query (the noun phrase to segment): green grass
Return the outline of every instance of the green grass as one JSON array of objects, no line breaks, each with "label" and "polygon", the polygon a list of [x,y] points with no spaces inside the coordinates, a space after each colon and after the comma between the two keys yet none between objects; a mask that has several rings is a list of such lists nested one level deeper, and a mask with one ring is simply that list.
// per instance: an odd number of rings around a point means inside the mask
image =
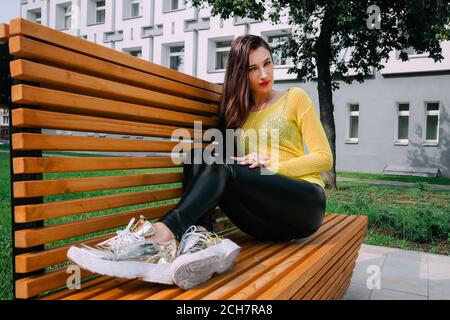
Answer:
[{"label": "green grass", "polygon": [[337,177],[353,178],[364,179],[377,180],[396,181],[418,183],[438,184],[445,185],[450,185],[450,179],[441,177],[436,178],[432,177],[417,177],[413,176],[391,175],[387,175],[370,173],[342,172],[337,172]]},{"label": "green grass", "polygon": [[[450,254],[449,250],[450,246],[449,232],[450,192],[443,190],[430,190],[425,183],[419,183],[414,187],[404,187],[373,185],[363,183],[339,182],[338,188],[327,195],[327,212],[351,214],[363,214],[369,217],[369,230],[363,243],[409,249],[413,249],[442,254]],[[11,248],[11,225],[10,210],[9,159],[7,153],[0,153],[0,177],[2,182],[0,186],[0,287],[0,299],[12,299]],[[182,168],[167,168],[165,169],[114,170],[109,171],[54,173],[44,174],[44,179],[54,179],[84,177],[129,175],[134,174],[154,172],[179,172]],[[179,187],[180,183],[159,185],[68,194],[56,195],[44,197],[44,202],[61,201],[89,197],[173,187]],[[174,202],[179,199],[171,200],[106,210],[79,215],[47,220],[45,226],[69,222],[80,219],[98,216]],[[116,230],[113,229],[56,242],[45,246],[50,247],[87,238]],[[58,153],[64,155],[70,155],[74,153]],[[96,155],[86,154],[87,158]],[[367,178],[367,174],[362,175]]]}]

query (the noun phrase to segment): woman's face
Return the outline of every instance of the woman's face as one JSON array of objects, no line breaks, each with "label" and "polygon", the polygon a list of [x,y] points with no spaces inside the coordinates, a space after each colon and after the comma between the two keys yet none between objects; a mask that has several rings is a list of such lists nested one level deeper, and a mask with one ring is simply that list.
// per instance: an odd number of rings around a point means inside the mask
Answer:
[{"label": "woman's face", "polygon": [[255,94],[263,93],[263,94],[271,92],[273,83],[273,63],[271,58],[270,53],[267,49],[263,47],[258,48],[250,51],[249,56],[249,70],[248,70],[250,86],[252,93]]}]

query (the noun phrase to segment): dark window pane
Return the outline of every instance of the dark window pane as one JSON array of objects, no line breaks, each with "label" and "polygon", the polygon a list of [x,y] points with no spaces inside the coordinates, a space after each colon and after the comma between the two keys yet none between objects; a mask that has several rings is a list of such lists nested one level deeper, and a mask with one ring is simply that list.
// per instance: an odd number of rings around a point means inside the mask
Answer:
[{"label": "dark window pane", "polygon": [[409,104],[400,104],[398,105],[399,111],[409,111]]},{"label": "dark window pane", "polygon": [[349,137],[352,138],[358,138],[358,129],[359,117],[355,116],[351,116],[350,119],[350,133]]},{"label": "dark window pane", "polygon": [[398,121],[398,139],[408,139],[408,135],[409,117],[407,116],[399,116]]},{"label": "dark window pane", "polygon": [[428,117],[427,115],[426,128],[426,140],[437,140],[438,124],[438,116],[436,115],[429,115]]},{"label": "dark window pane", "polygon": [[439,110],[439,103],[428,103],[427,105],[427,109],[428,111]]},{"label": "dark window pane", "polygon": [[353,105],[350,105],[350,110],[351,112],[358,111],[359,111],[359,105],[355,104],[351,104]]}]

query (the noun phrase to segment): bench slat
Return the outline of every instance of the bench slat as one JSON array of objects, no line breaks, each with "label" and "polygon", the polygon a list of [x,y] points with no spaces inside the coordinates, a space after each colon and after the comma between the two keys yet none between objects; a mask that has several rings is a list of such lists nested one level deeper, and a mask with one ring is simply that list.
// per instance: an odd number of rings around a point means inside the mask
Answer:
[{"label": "bench slat", "polygon": [[323,286],[327,284],[332,274],[331,275],[330,271],[343,265],[343,259],[345,259],[351,254],[358,251],[360,246],[361,236],[358,238],[354,238],[341,249],[326,265],[322,267],[320,271],[315,274],[308,283],[298,290],[298,292],[290,299],[301,299],[313,297],[312,296],[314,292],[310,290],[314,288],[313,287],[317,288],[316,291],[323,287]]},{"label": "bench slat", "polygon": [[[177,144],[180,149],[189,150],[194,144],[189,142],[185,142],[161,140],[144,140],[109,138],[83,137],[75,136],[67,136],[43,134],[23,133],[14,133],[11,140],[13,149],[18,150],[44,150],[67,151],[79,151],[132,152],[172,152]],[[206,146],[207,142],[202,144],[198,143],[199,146]]]},{"label": "bench slat", "polygon": [[206,114],[210,113],[217,114],[217,105],[211,104],[174,96],[154,91],[120,83],[54,67],[41,64],[26,60],[19,59],[10,62],[11,73],[11,77],[15,79],[33,82],[62,88],[66,91],[71,90],[88,95],[94,95],[105,98],[146,105],[163,107],[170,110],[189,112],[193,112],[201,114]]},{"label": "bench slat", "polygon": [[166,188],[168,189],[134,192],[128,192],[119,194],[78,199],[30,205],[20,205],[15,207],[15,221],[21,223],[43,220],[67,216],[96,211],[104,210],[121,207],[146,203],[177,198],[182,195],[182,188]]},{"label": "bench slat", "polygon": [[[67,172],[88,171],[107,170],[161,168],[172,167],[181,167],[182,164],[178,165],[172,162],[171,157],[83,157],[74,157],[70,158],[52,157],[44,157],[40,158],[36,157],[18,157],[13,159],[13,169],[15,174],[34,173]],[[179,157],[175,159],[182,160]]]},{"label": "bench slat", "polygon": [[120,82],[138,87],[142,87],[176,96],[183,96],[187,98],[209,101],[218,103],[220,99],[220,95],[216,93],[160,77],[159,75],[154,75],[110,62],[99,59],[51,45],[21,36],[14,36],[9,39],[9,47],[10,53],[16,57],[47,63],[58,67],[88,74],[111,80]]},{"label": "bench slat", "polygon": [[0,26],[0,43],[4,43],[4,42],[8,41],[9,35],[9,25],[7,24],[1,23]]},{"label": "bench slat", "polygon": [[[271,288],[260,295],[257,299],[287,299],[295,293],[303,285],[306,278],[310,278],[327,261],[338,251],[341,246],[354,236],[356,232],[364,228],[367,224],[367,216],[362,216],[355,218],[350,217],[346,220],[351,220],[351,224],[346,228],[347,232],[340,232],[333,237],[333,242],[325,245],[321,247],[305,260],[308,266],[308,269],[302,264],[293,269],[289,274],[273,284]],[[293,281],[293,279],[297,279],[297,281]]]},{"label": "bench slat", "polygon": [[13,182],[14,193],[17,198],[32,197],[80,192],[103,190],[132,187],[145,186],[170,183],[177,183],[182,181],[183,173],[162,173],[131,175],[83,178],[57,179]]},{"label": "bench slat", "polygon": [[11,91],[12,101],[18,104],[27,104],[39,106],[43,109],[53,111],[68,113],[76,113],[94,116],[118,118],[121,120],[182,126],[192,126],[194,121],[202,121],[202,126],[208,127],[217,125],[217,116],[206,117],[195,114],[183,112],[168,110],[156,107],[129,103],[129,102],[118,101],[57,90],[21,84],[12,86]]},{"label": "bench slat", "polygon": [[[114,134],[119,134],[143,136],[163,137],[170,138],[174,130],[178,129],[179,127],[128,121],[117,120],[97,117],[77,115],[72,115],[60,113],[21,108],[12,111],[12,117],[13,125],[17,127],[34,128],[40,128],[60,130],[65,130],[89,132],[96,132]],[[190,137],[194,137],[194,129],[190,128],[181,128],[188,132]],[[204,132],[200,131],[202,137]]]},{"label": "bench slat", "polygon": [[350,262],[353,263],[357,256],[358,255],[360,243],[363,232],[361,232],[357,238],[353,239],[336,254],[336,258],[325,265],[321,270],[326,270],[326,274],[322,274],[318,282],[316,276],[306,284],[304,288],[300,289],[294,296],[296,300],[300,298],[308,300],[314,298],[320,298],[329,288],[328,284],[330,284],[334,276],[343,272]]},{"label": "bench slat", "polygon": [[163,66],[136,58],[129,55],[79,38],[27,20],[19,18],[10,21],[10,36],[21,35],[47,42],[53,45],[65,48],[71,51],[78,52],[105,60],[109,61],[152,74],[169,79],[215,92],[215,93],[222,94],[222,86],[179,72]]},{"label": "bench slat", "polygon": [[[65,223],[47,227],[36,228],[32,228],[24,230],[16,231],[16,241],[26,245],[28,247],[41,244],[46,244],[65,239],[119,227],[125,225],[134,217],[136,217],[136,212],[132,211],[127,211],[119,214],[107,215],[99,217],[91,218],[73,222]],[[170,204],[151,208],[147,208],[145,215],[147,218],[154,219],[162,216],[175,206],[175,204]]]}]

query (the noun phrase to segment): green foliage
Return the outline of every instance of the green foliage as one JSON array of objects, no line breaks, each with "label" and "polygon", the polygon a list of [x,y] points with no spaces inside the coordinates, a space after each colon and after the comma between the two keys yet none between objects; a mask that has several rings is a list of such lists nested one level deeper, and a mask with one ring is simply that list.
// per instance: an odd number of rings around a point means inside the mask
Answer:
[{"label": "green foliage", "polygon": [[[288,41],[280,48],[284,57],[291,57],[294,65],[288,72],[297,74],[297,78],[309,81],[318,76],[316,72],[320,57],[328,61],[323,61],[331,71],[332,79],[339,80],[349,83],[355,80],[363,82],[366,76],[372,72],[372,68],[382,69],[384,61],[388,59],[391,51],[396,50],[401,51],[400,58],[408,60],[404,50],[411,47],[419,53],[428,52],[430,57],[437,61],[442,60],[440,41],[447,39],[449,34],[450,8],[446,1],[407,0],[395,1],[386,0],[370,1],[351,1],[347,0],[331,1],[279,0],[275,1],[237,0],[191,0],[193,5],[197,7],[207,4],[211,9],[211,13],[225,19],[235,16],[247,17],[259,21],[269,21],[274,24],[278,24],[285,11],[289,12],[289,22],[293,31]],[[377,20],[376,12],[367,9],[376,4],[380,10],[381,23],[379,29],[372,23]],[[347,75],[349,69],[356,71],[356,75],[351,77]],[[338,83],[333,81],[333,89],[338,88]]]}]

